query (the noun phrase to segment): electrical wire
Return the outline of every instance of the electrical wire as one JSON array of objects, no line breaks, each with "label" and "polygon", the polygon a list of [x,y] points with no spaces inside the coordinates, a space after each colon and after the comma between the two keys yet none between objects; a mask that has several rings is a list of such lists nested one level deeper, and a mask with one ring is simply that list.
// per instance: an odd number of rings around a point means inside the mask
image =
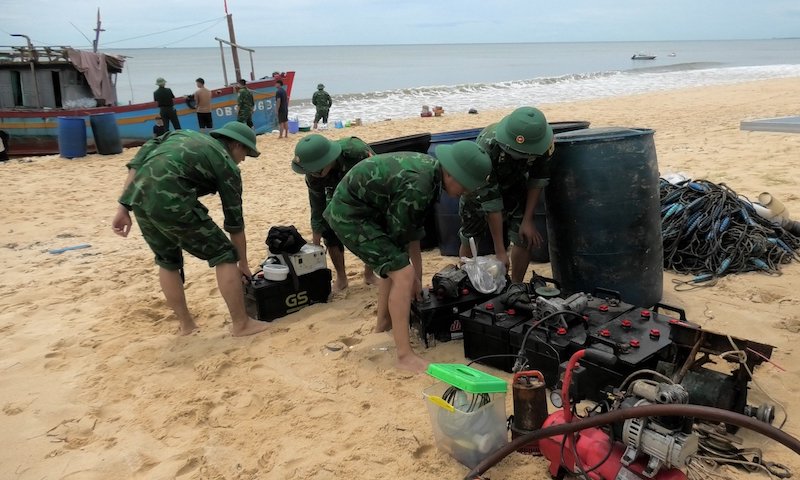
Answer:
[{"label": "electrical wire", "polygon": [[664,252],[664,267],[681,274],[695,275],[689,280],[673,280],[676,290],[686,290],[714,285],[717,279],[730,273],[757,271],[772,275],[779,275],[781,265],[799,259],[800,239],[777,224],[763,218],[757,214],[751,202],[738,194],[723,183],[718,185],[704,180],[685,182],[675,185],[663,179],[660,183],[662,236]]}]

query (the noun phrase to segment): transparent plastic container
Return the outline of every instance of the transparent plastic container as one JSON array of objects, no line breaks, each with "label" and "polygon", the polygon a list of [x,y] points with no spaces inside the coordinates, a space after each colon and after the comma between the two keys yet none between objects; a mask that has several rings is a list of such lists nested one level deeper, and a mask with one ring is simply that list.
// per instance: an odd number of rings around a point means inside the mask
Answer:
[{"label": "transparent plastic container", "polygon": [[[446,402],[442,397],[451,385],[443,382],[438,382],[422,391],[431,420],[435,441],[439,449],[449,454],[468,468],[473,468],[492,452],[506,444],[508,440],[506,424],[505,393],[470,393],[460,389],[452,405]],[[487,395],[489,402],[469,412],[473,398],[478,395]]]}]

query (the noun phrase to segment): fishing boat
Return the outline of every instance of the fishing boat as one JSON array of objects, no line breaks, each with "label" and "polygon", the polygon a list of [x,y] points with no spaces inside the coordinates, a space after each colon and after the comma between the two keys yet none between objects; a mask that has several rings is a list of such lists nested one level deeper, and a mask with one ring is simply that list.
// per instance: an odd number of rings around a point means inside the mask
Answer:
[{"label": "fishing boat", "polygon": [[657,56],[644,53],[636,53],[630,58],[633,60],[652,60],[656,58],[656,57]]},{"label": "fishing boat", "polygon": [[[120,140],[124,147],[141,145],[153,136],[154,119],[160,114],[156,102],[119,105],[117,101],[116,86],[117,75],[124,70],[125,57],[98,52],[96,36],[93,51],[79,50],[62,46],[34,46],[26,35],[14,34],[27,40],[24,46],[0,47],[0,130],[8,134],[7,149],[9,156],[48,155],[58,153],[59,117],[85,117],[88,150],[93,151],[95,144],[89,119],[92,115],[112,114],[118,128]],[[278,80],[282,80],[290,98],[295,72],[277,73],[257,80],[252,70],[247,86],[253,93],[255,104],[253,116],[254,129],[257,134],[270,132],[277,127],[277,112],[275,101]],[[237,78],[229,85],[224,57],[222,63],[225,85],[217,88],[208,87],[212,93],[212,114],[214,125],[218,127],[237,118],[237,92],[235,84],[239,77],[238,49],[248,51],[252,57],[253,50],[236,44],[231,15],[227,14],[231,41],[219,39],[221,53],[223,44],[230,46]],[[174,103],[182,128],[200,130],[191,97],[176,97]],[[101,31],[99,12],[96,32]]]}]

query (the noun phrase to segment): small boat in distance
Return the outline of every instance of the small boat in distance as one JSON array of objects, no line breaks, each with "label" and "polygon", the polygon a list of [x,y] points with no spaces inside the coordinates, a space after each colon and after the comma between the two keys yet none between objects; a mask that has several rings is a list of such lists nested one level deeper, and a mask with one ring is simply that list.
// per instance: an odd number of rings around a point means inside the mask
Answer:
[{"label": "small boat in distance", "polygon": [[676,53],[675,52],[673,52],[667,55],[670,57],[676,57]]},{"label": "small boat in distance", "polygon": [[630,58],[633,60],[652,60],[656,58],[656,57],[657,56],[648,54],[642,53],[636,53]]}]

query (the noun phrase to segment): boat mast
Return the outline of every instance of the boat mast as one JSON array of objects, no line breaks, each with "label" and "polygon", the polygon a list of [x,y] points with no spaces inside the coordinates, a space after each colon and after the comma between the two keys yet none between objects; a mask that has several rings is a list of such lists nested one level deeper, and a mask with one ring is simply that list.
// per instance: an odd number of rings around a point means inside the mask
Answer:
[{"label": "boat mast", "polygon": [[93,53],[97,53],[98,49],[99,39],[100,32],[105,31],[105,30],[101,28],[101,20],[100,16],[99,7],[97,10],[97,25],[95,29],[94,30],[96,33],[95,39],[92,43],[93,47]]},{"label": "boat mast", "polygon": [[232,14],[227,13],[227,1],[225,5],[229,33],[230,47],[231,45],[232,56],[235,72],[236,82],[242,79],[239,60],[232,18]]}]

